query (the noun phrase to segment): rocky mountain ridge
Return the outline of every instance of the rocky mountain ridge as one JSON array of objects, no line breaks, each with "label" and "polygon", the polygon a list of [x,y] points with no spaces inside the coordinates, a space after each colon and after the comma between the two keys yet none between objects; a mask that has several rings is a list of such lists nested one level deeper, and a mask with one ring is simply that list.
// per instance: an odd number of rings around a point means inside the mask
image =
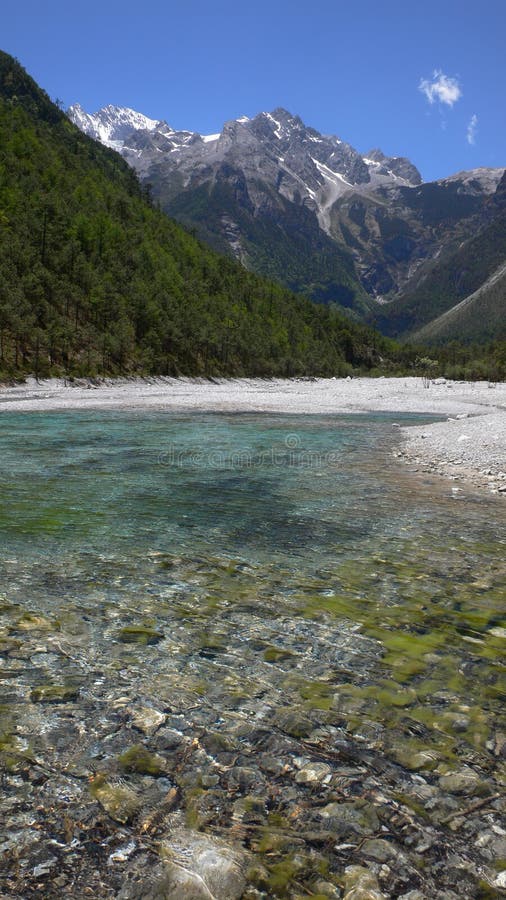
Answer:
[{"label": "rocky mountain ridge", "polygon": [[490,222],[492,207],[489,203],[505,170],[480,168],[433,182],[425,184],[414,164],[404,157],[389,157],[376,148],[363,155],[336,135],[323,135],[283,108],[226,122],[220,134],[205,135],[173,129],[166,121],[151,119],[130,109],[108,106],[89,116],[78,104],[70,108],[69,117],[85,132],[119,151],[149,187],[162,208],[220,251],[232,254],[248,268],[274,278],[320,302],[336,302],[358,318],[374,317],[377,307],[413,290],[426,272]]},{"label": "rocky mountain ridge", "polygon": [[[408,159],[387,156],[377,149],[364,156],[336,136],[322,135],[282,108],[250,118],[244,116],[226,123],[220,134],[204,135],[195,132],[174,130],[167,122],[153,120],[133,110],[109,105],[93,114],[88,114],[77,103],[68,110],[69,117],[88,135],[121,152],[142,177],[163,172],[166,168],[180,176],[177,187],[189,188],[198,174],[219,163],[239,163],[247,175],[258,175],[276,185],[278,192],[288,200],[304,205],[316,212],[323,230],[328,230],[327,211],[335,199],[356,185],[377,186],[381,184],[416,185],[421,183],[421,175]],[[258,161],[259,155],[263,159],[259,168]]]}]

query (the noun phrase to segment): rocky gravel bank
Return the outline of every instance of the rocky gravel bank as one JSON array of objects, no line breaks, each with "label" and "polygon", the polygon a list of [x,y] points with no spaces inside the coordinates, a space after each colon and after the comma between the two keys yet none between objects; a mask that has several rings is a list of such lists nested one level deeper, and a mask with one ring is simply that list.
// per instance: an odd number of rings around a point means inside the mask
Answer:
[{"label": "rocky gravel bank", "polygon": [[469,484],[506,497],[506,410],[472,417],[465,413],[428,426],[417,426],[402,429],[405,445],[395,453],[399,458],[403,458],[422,471],[443,476],[454,483],[454,490],[458,490],[460,484]]}]

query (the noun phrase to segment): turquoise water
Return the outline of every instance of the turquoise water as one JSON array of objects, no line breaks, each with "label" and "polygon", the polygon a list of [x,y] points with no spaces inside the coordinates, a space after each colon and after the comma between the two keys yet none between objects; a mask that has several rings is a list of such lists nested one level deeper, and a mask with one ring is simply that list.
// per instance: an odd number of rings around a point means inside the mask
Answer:
[{"label": "turquoise water", "polygon": [[[451,516],[409,481],[401,466],[397,474],[387,452],[393,438],[392,417],[237,416],[106,413],[73,413],[2,415],[0,441],[2,468],[0,535],[4,548],[22,548],[26,554],[76,551],[144,554],[148,550],[234,554],[256,561],[295,557],[311,566],[314,552],[323,560],[386,534],[393,538],[429,522],[436,530],[442,513],[445,530],[451,517],[458,533],[467,517],[453,503]],[[480,502],[470,504],[479,527],[495,536],[494,524],[479,516]],[[402,490],[410,497],[408,508],[401,500]]]},{"label": "turquoise water", "polygon": [[90,552],[106,549],[113,553],[129,552],[140,555],[147,550],[236,554],[257,560],[294,554],[305,559],[314,550],[323,556],[340,545],[358,542],[390,525],[393,510],[388,508],[380,470],[376,472],[369,460],[390,438],[391,429],[387,419],[348,418],[231,416],[173,416],[161,414],[68,414],[3,416],[0,443],[3,471],[1,529],[2,544],[7,547],[24,546],[25,552],[81,549]]},{"label": "turquoise water", "polygon": [[[392,457],[397,434],[392,422],[421,422],[420,416],[308,416],[141,413],[121,412],[2,414],[0,440],[2,476],[0,488],[0,589],[3,599],[3,639],[54,632],[77,647],[107,678],[108,665],[131,672],[133,692],[141,650],[121,642],[120,628],[138,626],[159,629],[173,643],[170,659],[156,647],[146,655],[144,691],[165,671],[181,675],[192,658],[190,682],[220,698],[220,659],[200,654],[202,642],[236,652],[247,634],[271,624],[266,646],[284,647],[286,622],[302,621],[306,630],[297,665],[301,679],[316,679],[314,706],[348,708],[352,730],[359,706],[393,733],[406,712],[431,729],[440,714],[468,712],[463,741],[484,749],[499,714],[504,692],[504,604],[506,513],[500,499],[463,492],[455,496],[446,482],[415,475]],[[364,666],[354,679],[352,660],[343,685],[333,670],[303,660],[312,633],[334,635],[339,624],[367,638],[369,677],[364,681]],[[8,703],[21,702],[36,683],[59,680],[61,662],[48,655],[43,666],[23,670],[15,685],[8,679]],[[429,738],[450,759],[451,735],[437,723]],[[253,685],[258,675],[255,661],[243,655],[237,676]],[[311,705],[311,690],[290,686],[290,700]],[[269,670],[273,688],[280,691],[282,669]],[[341,684],[334,700],[320,684]],[[85,687],[86,678],[76,670],[71,673]]]}]

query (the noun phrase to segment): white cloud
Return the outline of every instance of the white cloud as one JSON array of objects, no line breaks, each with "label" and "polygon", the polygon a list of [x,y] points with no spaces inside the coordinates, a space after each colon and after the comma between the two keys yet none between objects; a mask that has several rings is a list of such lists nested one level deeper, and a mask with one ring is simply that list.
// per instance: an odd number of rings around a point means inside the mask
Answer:
[{"label": "white cloud", "polygon": [[475,144],[477,128],[478,124],[478,118],[476,114],[473,114],[468,124],[467,129],[467,142],[471,145]]},{"label": "white cloud", "polygon": [[432,80],[422,78],[419,84],[419,89],[425,96],[431,105],[437,102],[451,107],[459,100],[462,95],[462,91],[459,83],[457,79],[446,75],[440,70],[434,70]]}]

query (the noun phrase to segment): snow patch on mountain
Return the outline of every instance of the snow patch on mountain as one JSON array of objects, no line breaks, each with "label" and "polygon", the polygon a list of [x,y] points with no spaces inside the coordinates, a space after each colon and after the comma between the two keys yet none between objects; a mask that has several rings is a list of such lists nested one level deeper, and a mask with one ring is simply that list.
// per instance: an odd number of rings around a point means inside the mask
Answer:
[{"label": "snow patch on mountain", "polygon": [[105,145],[115,149],[121,149],[126,139],[132,132],[140,130],[153,131],[166,124],[148,117],[132,109],[110,105],[104,107],[100,110],[92,114],[87,113],[79,104],[75,104],[68,109],[68,114],[72,121],[87,134]]},{"label": "snow patch on mountain", "polygon": [[352,187],[351,183],[345,179],[343,175],[330,169],[328,166],[311,157],[312,160],[315,165],[324,178],[329,179],[334,182],[339,181],[340,183],[344,183],[347,187]]}]

